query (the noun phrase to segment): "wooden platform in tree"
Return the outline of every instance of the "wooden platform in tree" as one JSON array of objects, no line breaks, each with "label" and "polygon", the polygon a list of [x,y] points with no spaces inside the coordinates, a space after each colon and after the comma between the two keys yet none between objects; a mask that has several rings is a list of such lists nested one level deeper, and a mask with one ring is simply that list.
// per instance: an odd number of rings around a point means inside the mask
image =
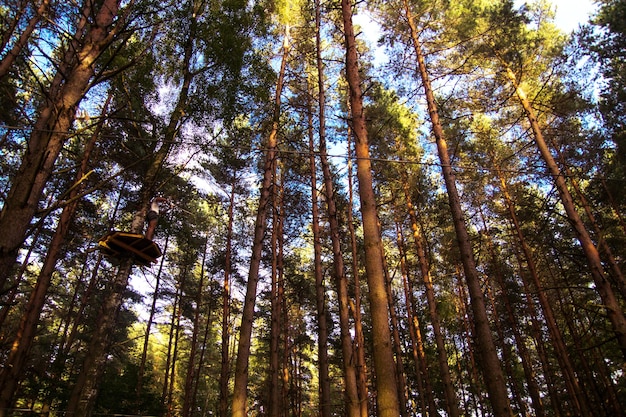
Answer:
[{"label": "wooden platform in tree", "polygon": [[148,265],[155,262],[163,254],[158,245],[151,240],[147,239],[144,235],[117,231],[112,231],[100,239],[98,243],[99,248],[103,254],[119,259],[128,258],[132,258],[136,262],[143,265]]}]

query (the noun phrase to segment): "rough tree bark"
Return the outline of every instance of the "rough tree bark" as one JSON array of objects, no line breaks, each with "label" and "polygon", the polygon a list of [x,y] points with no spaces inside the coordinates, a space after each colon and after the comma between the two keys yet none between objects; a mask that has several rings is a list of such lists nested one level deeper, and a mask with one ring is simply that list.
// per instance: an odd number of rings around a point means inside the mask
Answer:
[{"label": "rough tree bark", "polygon": [[449,417],[459,417],[458,399],[454,387],[448,363],[448,355],[446,350],[444,337],[441,327],[441,321],[439,316],[432,278],[430,272],[430,267],[423,241],[423,236],[420,230],[416,210],[411,200],[408,179],[404,177],[404,194],[407,206],[411,227],[419,264],[422,280],[424,285],[430,319],[437,349],[437,355],[439,367],[443,385],[446,402],[446,407]]},{"label": "rough tree bark", "polygon": [[[331,417],[329,365],[327,343],[328,345],[328,333],[326,303],[326,286],[324,282],[324,276],[322,268],[322,247],[321,243],[319,217],[319,208],[317,184],[317,165],[315,159],[313,119],[312,110],[309,105],[308,113],[309,117],[309,148],[310,152],[309,163],[311,183],[312,226],[314,253],[314,270],[316,293],[318,354],[319,390],[319,411],[321,417]],[[320,107],[320,131],[322,131],[323,122],[322,111]],[[319,2],[316,1],[316,7],[319,11]],[[319,26],[318,28],[318,43],[319,41]],[[321,91],[317,94],[322,95]]]},{"label": "rough tree bark", "polygon": [[42,192],[51,175],[56,161],[68,137],[68,133],[75,119],[78,106],[87,93],[95,73],[94,64],[103,51],[108,48],[121,26],[120,22],[113,28],[114,19],[117,16],[120,0],[105,0],[97,11],[92,11],[92,0],[88,0],[85,4],[84,16],[90,16],[86,12],[90,10],[94,17],[88,25],[82,20],[77,30],[81,30],[84,24],[87,28],[84,37],[75,36],[75,50],[68,51],[65,55],[61,67],[48,91],[48,98],[40,110],[16,176],[12,182],[0,215],[0,230],[4,231],[0,236],[0,294],[3,290],[10,276],[19,250],[22,246],[27,235],[28,229],[38,207]]},{"label": "rough tree bark", "polygon": [[[94,149],[102,127],[102,118],[85,146],[81,163],[76,175],[74,183],[67,196],[67,202],[62,211],[36,283],[22,317],[18,332],[13,343],[9,354],[0,373],[0,417],[9,406],[10,406],[29,354],[34,338],[40,315],[43,308],[54,271],[79,203],[79,195],[83,182],[88,175],[88,168],[91,154]],[[110,97],[102,110],[102,117],[105,115]]]},{"label": "rough tree bark", "polygon": [[485,302],[470,240],[456,184],[455,175],[452,168],[443,129],[440,122],[436,103],[420,42],[418,36],[419,31],[416,26],[407,0],[403,0],[406,21],[409,27],[410,33],[418,63],[420,77],[423,85],[433,132],[435,138],[453,221],[465,276],[470,298],[477,344],[483,377],[485,382],[495,417],[508,417],[512,415],[506,384],[491,331]]},{"label": "rough tree bark", "polygon": [[282,46],[283,52],[279,74],[276,87],[272,128],[265,147],[267,148],[264,165],[264,170],[257,212],[247,286],[242,315],[235,367],[233,395],[231,417],[247,417],[246,405],[247,401],[248,366],[251,344],[251,339],[257,290],[264,238],[267,226],[267,211],[271,196],[273,180],[273,165],[276,163],[281,96],[283,88],[287,57],[290,49],[289,40],[289,27],[285,27],[285,39]]},{"label": "rough tree bark", "polygon": [[532,130],[535,143],[551,175],[556,186],[565,211],[589,264],[590,272],[597,291],[605,308],[607,317],[612,326],[616,340],[626,360],[626,317],[615,295],[608,279],[604,271],[604,267],[597,248],[578,213],[566,181],[548,147],[533,108],[525,92],[519,83],[514,71],[503,61],[507,76],[512,85],[528,119]]},{"label": "rough tree bark", "polygon": [[228,219],[226,239],[224,274],[222,293],[221,359],[220,375],[219,410],[219,417],[226,417],[228,412],[228,397],[229,391],[228,384],[230,376],[230,360],[229,355],[230,341],[230,280],[232,265],[232,247],[234,216],[235,190],[236,179],[233,179],[230,196],[228,212]]},{"label": "rough tree bark", "polygon": [[368,295],[372,321],[373,355],[377,394],[377,414],[381,417],[399,417],[399,402],[393,352],[389,324],[389,314],[383,260],[383,250],[378,221],[376,202],[374,192],[368,140],[364,111],[356,43],[352,20],[352,6],[350,0],[342,0],[341,4],[346,52],[346,75],[349,86],[349,96],[352,113],[351,126],[355,136],[355,152],[357,160],[357,173],[363,225],[363,236],[365,248],[365,266],[369,291]]}]

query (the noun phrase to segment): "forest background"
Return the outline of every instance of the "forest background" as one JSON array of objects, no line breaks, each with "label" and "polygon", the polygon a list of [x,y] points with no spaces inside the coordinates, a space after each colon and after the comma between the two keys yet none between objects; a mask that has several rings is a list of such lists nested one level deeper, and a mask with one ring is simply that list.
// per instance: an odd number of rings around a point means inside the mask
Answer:
[{"label": "forest background", "polygon": [[[376,1],[238,0],[1,0],[0,5],[0,201],[0,415],[303,416],[623,416],[626,404],[625,166],[625,1],[601,0],[587,23],[571,33],[559,29],[551,2],[407,0]],[[162,199],[154,242],[161,252],[154,261],[131,248],[111,252],[98,243],[112,231],[143,237],[151,200]]]}]

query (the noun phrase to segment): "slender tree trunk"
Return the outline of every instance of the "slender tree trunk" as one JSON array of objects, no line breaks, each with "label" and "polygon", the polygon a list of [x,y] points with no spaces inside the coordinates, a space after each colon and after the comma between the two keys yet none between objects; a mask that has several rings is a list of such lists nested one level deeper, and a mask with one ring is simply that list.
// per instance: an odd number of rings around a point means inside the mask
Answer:
[{"label": "slender tree trunk", "polygon": [[[209,342],[209,338],[213,324],[213,311],[217,304],[213,303],[212,293],[210,293],[210,298],[208,302],[208,311],[203,317],[205,322],[203,335],[200,352],[194,376],[194,384],[192,390],[193,391],[191,403],[194,407],[198,407],[197,397],[201,381],[201,373],[205,365],[205,357],[207,349],[207,345]],[[213,288],[214,282],[212,278],[208,288]],[[205,404],[205,410],[209,409],[208,405]],[[190,415],[194,415],[193,410]]]},{"label": "slender tree trunk", "polygon": [[[31,35],[39,23],[44,17],[49,7],[50,0],[43,0],[33,16],[32,16],[27,25],[22,31],[10,51],[7,52],[0,61],[0,79],[4,78],[8,73],[16,59],[25,47]],[[4,48],[0,49],[0,50],[4,50]]]},{"label": "slender tree trunk", "polygon": [[51,175],[57,158],[68,137],[68,133],[75,119],[78,106],[90,87],[90,82],[94,75],[94,63],[112,41],[117,29],[122,27],[121,21],[117,23],[116,29],[110,28],[119,8],[120,0],[105,0],[94,16],[94,21],[88,29],[82,44],[75,54],[70,54],[62,65],[68,69],[63,73],[65,81],[58,91],[51,91],[50,98],[40,112],[17,174],[14,178],[0,214],[0,230],[4,231],[0,236],[0,293],[4,288],[10,276],[20,248],[23,244],[31,221],[38,207],[42,191]]},{"label": "slender tree trunk", "polygon": [[593,228],[598,244],[599,249],[603,251],[610,268],[612,274],[607,274],[617,289],[622,298],[626,300],[626,280],[613,254],[611,249],[606,240],[599,224],[589,202],[582,191],[578,182],[565,162],[565,159],[559,149],[555,147],[558,156],[561,163],[564,167],[565,174],[570,178],[571,184],[575,192],[581,207],[582,207],[589,222]]},{"label": "slender tree trunk", "polygon": [[[167,235],[164,245],[161,261],[159,264],[159,268],[156,274],[156,278],[154,286],[154,292],[148,319],[146,325],[146,330],[144,336],[143,346],[142,351],[139,368],[137,374],[136,399],[137,407],[140,407],[143,387],[143,380],[146,366],[149,343],[149,339],[157,308],[157,302],[160,297],[160,284],[163,268],[166,253],[167,253],[169,241],[169,235]],[[138,408],[136,413],[140,414],[144,411]]]},{"label": "slender tree trunk", "polygon": [[83,366],[69,400],[67,409],[70,414],[77,417],[85,417],[91,414],[97,393],[98,384],[106,363],[106,353],[109,347],[109,340],[108,333],[114,326],[128,281],[133,262],[129,259],[122,263],[112,280],[108,289],[111,295],[107,296],[101,308],[96,325],[96,329],[107,329],[107,333],[96,331],[92,337]]},{"label": "slender tree trunk", "polygon": [[[285,211],[284,190],[284,172],[279,180],[278,199],[278,220],[277,224],[278,228],[277,245],[278,255],[276,267],[277,269],[277,286],[278,322],[280,330],[279,335],[279,343],[281,334],[283,337],[283,341],[288,339],[288,330],[287,325],[289,321],[285,304],[285,288],[284,265],[284,215]],[[287,415],[286,411],[288,402],[288,392],[283,385],[279,393],[279,417],[283,417]],[[276,376],[281,376],[277,383],[283,382],[284,368],[283,373]],[[284,361],[279,361],[279,365],[285,366]],[[283,343],[283,347],[289,346]]]},{"label": "slender tree trunk", "polygon": [[230,345],[230,280],[232,265],[232,245],[234,218],[235,188],[235,179],[231,187],[230,199],[228,211],[228,219],[225,254],[224,276],[222,294],[222,311],[221,344],[221,356],[219,406],[219,417],[226,417],[228,412],[228,397],[229,391],[228,384],[230,376],[230,357],[229,353]]},{"label": "slender tree trunk", "polygon": [[271,314],[270,337],[269,368],[269,390],[268,417],[279,417],[280,409],[280,400],[281,388],[279,385],[279,350],[281,327],[282,324],[280,310],[281,309],[278,291],[278,284],[279,274],[278,267],[279,257],[278,248],[279,234],[282,233],[280,226],[280,217],[282,214],[279,209],[281,196],[279,190],[281,186],[281,171],[280,163],[274,164],[274,171],[273,176],[275,179],[273,186],[275,192],[272,193],[272,216],[271,251],[271,288],[270,292]]},{"label": "slender tree trunk", "polygon": [[418,36],[418,31],[413,19],[407,0],[403,0],[406,19],[410,29],[410,33],[417,59],[420,75],[424,89],[430,118],[438,152],[452,216],[466,281],[470,296],[474,326],[476,333],[476,341],[480,355],[481,368],[495,417],[511,417],[512,411],[509,402],[506,384],[491,331],[480,280],[473,253],[456,184],[455,175],[452,168],[443,129],[439,120],[438,111]]},{"label": "slender tree trunk", "polygon": [[[318,341],[319,403],[320,417],[331,417],[331,412],[330,385],[328,351],[327,349],[328,339],[327,316],[326,311],[326,287],[324,281],[322,266],[322,247],[320,234],[318,193],[317,186],[317,165],[315,159],[313,117],[312,110],[309,105],[308,112],[309,150],[310,152],[309,163],[311,186],[312,226],[314,254],[314,270],[316,293],[317,323],[318,328],[317,337]],[[319,2],[316,0],[316,7],[317,13],[319,16]],[[318,41],[319,43],[319,25],[318,27]],[[320,121],[320,125],[324,124]]]},{"label": "slender tree trunk", "polygon": [[470,307],[468,304],[468,299],[462,277],[462,266],[456,265],[456,274],[458,278],[457,283],[457,287],[459,299],[460,314],[462,318],[462,325],[464,330],[463,335],[463,356],[466,357],[469,364],[468,376],[469,392],[470,401],[474,412],[484,416],[483,406],[486,402],[484,396],[478,368],[479,364],[477,363],[475,350],[472,341],[475,337],[475,329],[471,320]]},{"label": "slender tree trunk", "polygon": [[[504,198],[510,218],[526,263],[525,267],[520,264],[520,272],[527,270],[530,275],[534,285],[534,291],[538,298],[551,339],[560,368],[562,372],[573,407],[577,414],[582,415],[588,415],[587,408],[576,376],[561,332],[559,328],[551,305],[543,288],[532,252],[521,229],[512,198],[509,192],[506,180],[498,166],[496,165],[496,174],[500,181],[502,194]],[[527,292],[530,287],[526,281],[525,274],[521,274]],[[528,306],[533,306],[530,302]]]},{"label": "slender tree trunk", "polygon": [[[352,159],[348,159],[348,181],[349,203],[347,209],[347,220],[350,237],[352,260],[352,267],[354,290],[354,303],[353,310],[354,314],[355,330],[354,350],[356,354],[357,382],[357,387],[360,404],[360,413],[361,417],[367,417],[369,414],[369,405],[367,379],[367,364],[365,358],[365,345],[363,328],[362,324],[360,275],[358,265],[358,253],[356,236],[352,211],[354,205],[353,200],[352,165]],[[351,146],[350,142],[351,130],[348,129],[349,133],[348,138],[348,148],[350,153]]]},{"label": "slender tree trunk", "polygon": [[404,237],[401,224],[396,220],[396,238],[400,261],[400,266],[405,297],[405,301],[407,312],[407,319],[412,348],[412,352],[416,371],[421,402],[420,406],[423,413],[433,416],[437,416],[437,410],[434,399],[432,387],[421,338],[421,330],[419,324],[419,319],[415,311],[415,301],[413,293],[413,289],[410,283],[408,266],[406,260],[406,255]]},{"label": "slender tree trunk", "polygon": [[423,237],[418,224],[418,220],[415,208],[411,200],[408,185],[408,180],[405,176],[403,183],[404,183],[404,194],[407,205],[409,217],[421,274],[424,285],[427,303],[437,350],[438,363],[444,389],[446,403],[446,407],[449,417],[459,417],[458,399],[454,387],[448,363],[448,355],[446,350],[445,343],[441,328],[441,322],[437,308],[432,278],[430,272],[430,268],[423,242]]},{"label": "slender tree trunk", "polygon": [[381,417],[397,417],[399,413],[399,401],[389,325],[389,317],[383,261],[383,249],[378,223],[376,203],[374,192],[368,141],[364,112],[355,36],[352,21],[352,8],[350,0],[341,0],[346,50],[346,74],[349,86],[350,103],[352,112],[352,129],[356,138],[355,149],[357,160],[357,173],[363,225],[363,236],[365,248],[365,265],[369,290],[369,298],[372,323],[373,353],[377,393],[377,414]]},{"label": "slender tree trunk", "polygon": [[177,311],[180,298],[179,293],[181,289],[177,288],[175,294],[175,296],[172,307],[172,312],[169,326],[167,350],[165,357],[165,361],[163,381],[161,393],[161,406],[166,407],[167,405],[168,389],[170,385],[170,380],[173,376],[169,375],[172,367],[173,355],[172,356],[176,323]]},{"label": "slender tree trunk", "polygon": [[201,328],[201,310],[204,304],[205,266],[208,244],[208,237],[205,237],[204,249],[201,261],[200,276],[196,298],[191,342],[190,343],[188,364],[187,366],[183,394],[183,404],[181,414],[182,417],[191,417],[193,414],[193,398],[196,369],[201,366],[195,362],[198,350],[198,340]]},{"label": "slender tree trunk", "polygon": [[[133,264],[132,259],[123,259],[111,286],[113,290],[104,300],[101,314],[90,343],[87,356],[78,379],[80,383],[75,386],[73,391],[70,411],[77,413],[75,417],[81,416],[92,407],[106,355],[110,337],[115,323],[115,316],[123,301],[123,296],[127,287]],[[196,20],[191,18],[190,27],[190,33],[184,46],[182,77],[181,89],[169,122],[163,134],[163,142],[154,154],[150,165],[145,173],[138,201],[140,209],[135,212],[131,224],[131,233],[141,234],[143,229],[149,203],[152,198],[159,173],[174,144],[180,127],[185,119],[185,109],[188,103],[190,86],[195,74],[192,70],[193,41],[196,37]],[[194,9],[195,16],[198,10]]]},{"label": "slender tree trunk", "polygon": [[[524,336],[519,329],[519,325],[515,310],[511,300],[511,296],[507,290],[511,286],[507,286],[501,272],[500,263],[490,236],[487,232],[488,229],[481,210],[481,216],[483,220],[485,235],[488,241],[487,245],[494,269],[496,270],[494,274],[498,285],[501,289],[502,295],[497,299],[501,302],[497,303],[503,305],[506,313],[506,320],[513,334],[515,342],[515,346],[520,356],[520,361],[522,365],[530,397],[533,405],[534,413],[537,417],[545,416],[545,412],[540,393],[540,389],[537,383],[533,369],[530,354]],[[521,413],[527,414],[522,401],[518,401]],[[514,374],[510,371],[511,382],[516,383]],[[496,307],[495,299],[492,298],[494,312]],[[516,392],[522,392],[519,388]]]},{"label": "slender tree trunk", "polygon": [[185,267],[182,273],[182,278],[179,285],[178,298],[175,303],[177,307],[174,311],[172,317],[172,326],[170,334],[170,345],[173,342],[170,365],[169,374],[170,375],[168,384],[164,384],[165,394],[165,401],[166,417],[170,417],[175,415],[174,404],[175,383],[176,379],[179,343],[180,339],[182,311],[183,309],[182,303],[185,292],[187,271]]},{"label": "slender tree trunk", "polygon": [[[19,329],[3,368],[0,372],[0,416],[2,416],[5,409],[9,407],[26,363],[34,339],[37,326],[56,265],[79,203],[78,196],[82,183],[88,175],[88,164],[101,129],[102,124],[100,123],[85,146],[82,159],[74,184],[71,188],[67,199],[68,203],[63,209],[34,289],[31,294],[20,324]],[[102,117],[106,112],[110,96],[102,111]]]},{"label": "slender tree trunk", "polygon": [[247,417],[247,403],[248,365],[250,353],[255,304],[264,237],[267,226],[266,222],[268,205],[269,205],[273,180],[273,167],[276,162],[277,154],[277,137],[279,125],[280,106],[287,59],[289,51],[289,28],[286,26],[283,47],[283,54],[276,89],[272,129],[269,135],[266,145],[267,152],[265,158],[264,171],[255,226],[252,250],[246,292],[243,309],[235,368],[232,408],[232,417]]},{"label": "slender tree trunk", "polygon": [[587,259],[596,289],[606,310],[607,317],[612,326],[618,345],[626,360],[626,317],[623,310],[616,298],[604,271],[604,267],[597,249],[579,215],[574,203],[566,182],[548,147],[530,102],[527,97],[525,92],[519,84],[516,75],[507,64],[503,62],[508,78],[515,88],[516,94],[525,112],[532,129],[535,142],[543,159],[546,164],[558,190],[566,214]]},{"label": "slender tree trunk", "polygon": [[404,367],[402,345],[399,332],[399,324],[395,306],[395,300],[393,294],[391,277],[389,276],[385,258],[383,263],[384,267],[387,297],[391,327],[391,333],[393,344],[393,348],[395,355],[396,374],[397,378],[398,394],[399,401],[398,405],[400,414],[401,417],[407,417],[408,413],[406,405],[408,392],[406,386],[406,377]]},{"label": "slender tree trunk", "polygon": [[[327,155],[326,130],[326,101],[324,77],[324,66],[321,53],[321,14],[319,1],[316,1],[316,48],[318,83],[319,135],[319,152],[323,178],[333,257],[333,270],[339,305],[340,334],[343,359],[345,396],[346,400],[346,414],[351,417],[360,417],[363,408],[367,411],[367,398],[366,391],[359,391],[357,376],[358,359],[356,359],[351,336],[349,320],[350,312],[350,304],[344,260],[341,248],[340,231],[334,184]],[[323,400],[324,408],[323,415],[329,415],[331,409],[330,398],[330,381],[326,370],[327,385]],[[360,316],[360,301],[355,308],[355,314]],[[357,327],[361,327],[360,318],[355,320]],[[321,247],[320,249],[320,265],[321,263]],[[359,296],[358,289],[356,296]],[[359,331],[357,328],[357,338]]]}]

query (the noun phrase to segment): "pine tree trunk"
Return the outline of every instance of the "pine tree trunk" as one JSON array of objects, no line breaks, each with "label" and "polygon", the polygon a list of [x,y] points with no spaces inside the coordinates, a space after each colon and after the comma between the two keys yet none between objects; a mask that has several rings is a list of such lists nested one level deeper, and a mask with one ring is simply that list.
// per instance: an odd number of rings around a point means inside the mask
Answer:
[{"label": "pine tree trunk", "polygon": [[399,417],[399,401],[389,325],[389,317],[383,261],[382,243],[378,223],[376,202],[374,193],[368,141],[364,112],[355,36],[352,21],[352,8],[350,0],[342,0],[341,4],[346,48],[346,75],[349,86],[350,103],[352,112],[352,127],[355,137],[355,152],[357,159],[357,173],[363,225],[363,236],[365,248],[365,265],[369,291],[368,295],[372,321],[373,354],[377,396],[377,414],[381,417]]},{"label": "pine tree trunk", "polygon": [[420,399],[420,406],[422,413],[435,416],[437,413],[437,409],[434,400],[432,385],[431,382],[421,336],[421,330],[419,324],[419,319],[415,311],[415,301],[413,293],[413,289],[410,283],[408,265],[407,267],[404,237],[401,224],[396,220],[396,238],[398,250],[398,255],[400,259],[400,267],[402,278],[405,297],[405,302],[407,313],[407,320],[412,349],[413,358],[415,363],[416,374]]},{"label": "pine tree trunk", "polygon": [[587,259],[596,290],[600,296],[615,335],[617,343],[626,360],[626,317],[616,297],[604,272],[604,268],[598,251],[578,213],[567,185],[566,181],[554,159],[548,147],[532,107],[524,91],[519,84],[513,71],[504,63],[508,78],[514,86],[517,96],[525,112],[532,129],[535,142],[558,190],[561,202],[578,240]]},{"label": "pine tree trunk", "polygon": [[386,258],[383,259],[386,287],[387,298],[390,318],[392,339],[393,343],[392,347],[395,354],[395,360],[399,402],[398,403],[399,411],[401,417],[408,417],[408,413],[406,405],[407,401],[406,375],[405,374],[403,358],[402,343],[400,339],[398,319],[395,306],[395,302],[393,294],[391,278],[389,276],[386,264]]},{"label": "pine tree trunk", "polygon": [[[144,335],[143,347],[138,372],[137,371],[136,399],[137,407],[140,407],[143,388],[143,381],[146,365],[149,346],[149,339],[151,332],[152,326],[157,309],[157,303],[160,298],[160,290],[161,278],[163,270],[164,261],[167,253],[169,242],[169,235],[166,235],[161,261],[155,277],[154,292],[148,319],[146,323],[146,329]],[[137,414],[141,414],[144,410],[137,409]]]},{"label": "pine tree trunk", "polygon": [[[201,261],[200,276],[195,302],[195,307],[191,340],[189,350],[189,357],[186,372],[183,394],[183,404],[181,414],[182,417],[191,417],[193,414],[193,409],[194,405],[193,400],[196,370],[202,365],[196,362],[196,358],[198,350],[198,339],[201,327],[201,309],[204,303],[205,267],[208,243],[208,237],[205,237],[204,249]],[[209,321],[209,316],[204,318]]]},{"label": "pine tree trunk", "polygon": [[232,417],[247,417],[247,400],[248,366],[251,344],[251,340],[257,289],[264,237],[267,226],[266,222],[273,181],[273,167],[276,162],[277,135],[279,126],[280,106],[287,59],[289,51],[289,28],[286,26],[283,47],[283,54],[276,89],[272,128],[265,147],[267,151],[264,164],[264,171],[255,224],[254,234],[247,286],[245,295],[235,367],[234,386],[232,405]]},{"label": "pine tree trunk", "polygon": [[228,219],[226,241],[224,276],[222,294],[221,360],[219,387],[220,387],[219,398],[219,417],[227,417],[229,393],[228,383],[230,378],[230,354],[229,356],[230,344],[230,280],[232,265],[232,244],[234,220],[235,186],[235,179],[231,187],[230,198],[228,212]]},{"label": "pine tree trunk", "polygon": [[[484,415],[483,406],[486,402],[483,395],[476,357],[473,340],[475,337],[475,331],[469,311],[470,307],[468,303],[465,287],[462,278],[462,266],[456,265],[456,274],[457,278],[456,287],[458,291],[460,315],[462,317],[463,337],[462,356],[466,359],[469,364],[469,369],[467,369],[469,390],[468,394],[469,398],[468,402],[472,402],[473,414],[479,413]],[[466,413],[468,408],[466,404]]]},{"label": "pine tree trunk", "polygon": [[[333,258],[333,274],[338,297],[341,345],[343,357],[344,381],[346,404],[346,414],[351,417],[360,417],[363,407],[367,410],[367,396],[359,392],[357,373],[358,358],[355,361],[355,354],[351,336],[349,319],[350,315],[350,304],[344,260],[341,248],[340,230],[333,179],[327,155],[326,130],[326,119],[325,115],[326,105],[324,77],[324,67],[321,54],[321,27],[320,4],[316,0],[316,49],[318,81],[319,137],[319,154],[323,177],[328,220],[329,224]],[[330,399],[330,379],[326,368],[326,379],[322,401],[322,411],[324,416],[330,415],[331,408]],[[361,325],[360,318],[357,322],[357,326]],[[321,268],[321,247],[320,252],[320,266]],[[319,287],[319,291],[323,291],[323,287]],[[324,297],[324,293],[320,293],[320,297]],[[322,325],[326,328],[326,322]],[[320,268],[320,279],[322,273]],[[360,315],[360,304],[358,307]]]},{"label": "pine tree trunk", "polygon": [[[27,25],[22,31],[10,51],[7,52],[0,61],[0,80],[8,74],[13,64],[27,44],[28,40],[35,29],[42,20],[47,12],[51,0],[43,0],[33,16],[32,16]],[[4,52],[6,44],[3,41],[3,45],[0,50]]]},{"label": "pine tree trunk", "polygon": [[411,14],[407,0],[404,0],[406,18],[408,22],[416,56],[420,75],[424,89],[433,132],[435,138],[452,216],[466,281],[470,297],[481,367],[495,417],[508,417],[512,415],[506,384],[491,331],[480,280],[476,266],[471,244],[466,225],[447,146],[442,127],[439,120],[438,111],[418,36],[418,32]]},{"label": "pine tree trunk", "polygon": [[271,249],[271,285],[270,296],[271,312],[269,364],[269,390],[268,417],[279,417],[280,409],[280,400],[281,388],[279,385],[279,375],[280,371],[279,360],[279,350],[281,327],[282,324],[280,310],[281,308],[278,291],[279,282],[278,284],[279,274],[278,267],[279,257],[278,248],[279,236],[282,232],[280,226],[280,201],[281,174],[279,164],[275,164],[273,176],[276,179],[272,187],[276,192],[272,193],[272,226],[271,241],[270,245]]},{"label": "pine tree trunk", "polygon": [[588,221],[591,225],[595,234],[598,244],[599,249],[604,252],[606,260],[610,267],[612,274],[607,274],[621,295],[622,299],[626,299],[626,280],[613,254],[611,249],[606,240],[599,224],[591,208],[591,206],[580,187],[579,183],[566,164],[563,156],[559,149],[555,149],[561,163],[564,167],[565,174],[570,180],[579,202],[584,211]]},{"label": "pine tree trunk", "polygon": [[[312,109],[308,105],[309,148],[310,152],[309,163],[311,186],[312,226],[314,253],[314,270],[316,293],[318,354],[319,410],[321,417],[331,417],[329,365],[327,345],[328,341],[328,335],[326,305],[326,287],[324,281],[322,266],[322,253],[319,218],[319,209],[317,183],[317,168],[315,156],[313,118]],[[320,106],[320,126],[324,126],[322,106]],[[319,20],[319,2],[316,2],[316,8]],[[317,30],[318,42],[318,52],[319,50],[319,25]],[[319,90],[321,96],[323,90]]]},{"label": "pine tree trunk", "polygon": [[408,210],[409,217],[420,269],[422,280],[424,284],[427,303],[437,350],[438,363],[443,385],[446,402],[446,407],[449,417],[459,417],[458,398],[457,398],[448,363],[448,356],[443,335],[441,328],[441,322],[438,311],[430,269],[429,263],[423,243],[423,237],[418,224],[418,220],[415,208],[411,200],[408,185],[408,179],[404,175],[404,194]]},{"label": "pine tree trunk", "polygon": [[[525,267],[520,263],[520,272],[527,270],[530,275],[535,288],[534,289],[542,309],[544,319],[550,335],[557,359],[565,381],[568,392],[572,402],[572,406],[578,415],[588,415],[588,411],[586,411],[585,401],[576,376],[561,332],[556,321],[552,307],[545,292],[538,273],[536,264],[530,248],[522,231],[518,220],[513,201],[508,190],[508,186],[505,177],[500,169],[497,165],[495,171],[500,181],[501,189],[515,233],[526,263]],[[525,274],[521,274],[527,294],[530,287],[526,281]],[[547,358],[544,358],[545,363],[547,364]],[[530,302],[528,306],[533,306]]]},{"label": "pine tree trunk", "polygon": [[[56,264],[61,254],[62,249],[78,206],[78,197],[82,183],[88,175],[88,164],[103,124],[99,123],[84,149],[81,164],[76,174],[76,178],[67,198],[68,203],[63,209],[50,244],[35,286],[31,294],[20,324],[16,337],[11,346],[11,350],[0,373],[0,416],[10,406],[20,378],[23,374],[25,365],[33,342],[40,315],[43,308]],[[106,113],[110,96],[101,113]]]},{"label": "pine tree trunk", "polygon": [[[352,167],[352,160],[348,159],[348,181],[349,203],[347,209],[347,220],[350,237],[350,242],[352,258],[352,269],[354,289],[354,304],[352,309],[354,314],[355,330],[354,350],[356,354],[357,382],[357,388],[360,404],[360,417],[367,417],[369,414],[369,406],[367,378],[367,364],[365,358],[365,345],[363,327],[362,322],[360,277],[358,265],[358,253],[356,236],[352,211],[354,205],[353,200]],[[348,149],[350,149],[350,132],[348,138]]]},{"label": "pine tree trunk", "polygon": [[[58,157],[68,137],[67,133],[74,122],[78,106],[90,87],[90,82],[94,74],[94,65],[96,60],[109,45],[117,28],[121,28],[122,23],[118,22],[115,30],[110,28],[117,13],[120,0],[105,0],[99,10],[94,14],[95,18],[76,52],[66,54],[65,60],[61,65],[65,70],[62,77],[65,81],[57,91],[51,86],[49,99],[40,111],[18,171],[14,178],[0,214],[0,230],[4,230],[0,237],[0,293],[2,292],[13,269],[19,249],[23,245],[30,223],[36,212],[42,191],[51,175]],[[62,78],[59,71],[56,79]]]}]

